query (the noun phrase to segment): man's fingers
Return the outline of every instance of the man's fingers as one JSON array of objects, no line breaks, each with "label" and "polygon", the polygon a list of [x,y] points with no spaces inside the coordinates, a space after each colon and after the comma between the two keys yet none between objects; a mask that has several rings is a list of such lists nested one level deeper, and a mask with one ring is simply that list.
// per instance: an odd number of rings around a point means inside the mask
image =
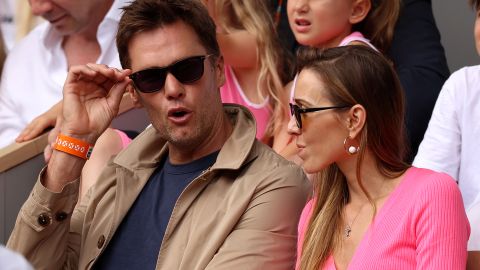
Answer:
[{"label": "man's fingers", "polygon": [[81,80],[85,80],[93,77],[96,75],[96,71],[90,68],[86,65],[76,65],[78,66],[74,66],[70,67],[67,77],[66,81],[69,82],[73,82]]},{"label": "man's fingers", "polygon": [[117,83],[122,81],[132,72],[129,70],[121,70],[114,68],[108,67],[107,65],[99,64],[92,64],[90,63],[85,65],[79,66],[75,66],[71,67],[67,81],[71,83],[75,83],[79,81],[83,81],[88,83],[91,82],[108,93],[113,86]]},{"label": "man's fingers", "polygon": [[130,82],[131,80],[127,77],[122,81],[115,84],[111,89],[108,96],[107,97],[107,102],[112,109],[117,113],[118,111],[119,105],[123,96],[124,93],[127,86]]},{"label": "man's fingers", "polygon": [[29,140],[31,136],[32,128],[31,126],[27,126],[16,139],[16,142],[23,142]]},{"label": "man's fingers", "polygon": [[39,121],[35,120],[29,124],[20,134],[16,139],[16,142],[22,142],[27,141],[38,136],[44,129],[48,127],[48,125],[42,121],[38,120]]},{"label": "man's fingers", "polygon": [[122,80],[128,75],[125,71],[121,71],[117,69],[108,67],[108,66],[100,64],[92,64],[90,63],[85,65],[73,66],[70,69],[69,76],[67,77],[67,81],[72,82],[80,80],[96,82],[95,83],[99,84],[103,84],[105,81],[110,80],[114,82],[117,82]]},{"label": "man's fingers", "polygon": [[44,130],[49,126],[45,125],[37,125],[30,129],[28,133],[26,134],[25,135],[23,139],[25,140],[29,140],[34,138],[41,134],[43,130]]},{"label": "man's fingers", "polygon": [[45,163],[48,163],[52,154],[53,148],[52,144],[47,144],[47,145],[44,150],[44,157]]},{"label": "man's fingers", "polygon": [[48,141],[47,145],[44,150],[44,157],[46,164],[49,161],[52,154],[56,138],[60,132],[59,128],[61,124],[61,119],[59,116],[56,121],[56,124],[54,128],[49,132],[48,137]]},{"label": "man's fingers", "polygon": [[[123,70],[123,71],[116,68],[110,67],[106,65],[100,64],[87,64],[86,66],[90,69],[94,71],[99,75],[103,76],[107,78],[115,83],[124,80],[124,78],[130,74],[131,73],[127,70]],[[99,82],[103,84],[103,81]]]},{"label": "man's fingers", "polygon": [[17,143],[20,143],[25,141],[25,135],[28,134],[30,129],[28,125],[17,137],[15,140]]}]

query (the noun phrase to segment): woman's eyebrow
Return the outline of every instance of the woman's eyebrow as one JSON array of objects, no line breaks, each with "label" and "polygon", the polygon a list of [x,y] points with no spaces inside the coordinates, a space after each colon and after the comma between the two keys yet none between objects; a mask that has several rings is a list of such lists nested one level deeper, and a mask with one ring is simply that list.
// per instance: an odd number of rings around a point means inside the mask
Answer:
[{"label": "woman's eyebrow", "polygon": [[294,98],[294,100],[295,104],[305,106],[312,105],[314,105],[309,102],[301,98]]}]

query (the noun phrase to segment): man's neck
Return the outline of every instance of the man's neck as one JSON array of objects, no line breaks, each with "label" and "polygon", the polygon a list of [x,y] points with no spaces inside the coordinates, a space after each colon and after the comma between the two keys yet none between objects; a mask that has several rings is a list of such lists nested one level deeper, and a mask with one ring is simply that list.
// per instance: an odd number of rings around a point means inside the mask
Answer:
[{"label": "man's neck", "polygon": [[103,4],[99,6],[95,13],[92,15],[90,23],[78,32],[64,37],[62,44],[62,47],[66,55],[68,66],[81,65],[88,63],[95,63],[101,54],[101,48],[97,37],[98,29],[113,4],[113,0],[106,0]]},{"label": "man's neck", "polygon": [[68,67],[76,65],[83,65],[87,63],[95,63],[99,57],[101,53],[101,48],[99,43],[95,40],[86,40],[79,36],[71,36],[64,39],[63,48],[67,61]]}]

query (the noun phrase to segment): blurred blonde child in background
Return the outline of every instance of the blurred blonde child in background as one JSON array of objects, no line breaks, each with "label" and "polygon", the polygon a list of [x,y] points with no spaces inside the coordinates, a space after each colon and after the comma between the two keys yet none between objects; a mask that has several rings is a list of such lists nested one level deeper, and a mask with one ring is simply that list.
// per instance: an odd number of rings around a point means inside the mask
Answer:
[{"label": "blurred blonde child in background", "polygon": [[217,37],[225,63],[225,83],[221,89],[222,102],[227,103],[234,103],[246,106],[255,116],[257,124],[257,138],[270,145],[276,134],[281,130],[282,126],[278,124],[288,119],[287,107],[288,95],[284,90],[283,85],[293,77],[288,70],[288,58],[282,49],[276,34],[272,16],[265,2],[261,0],[203,0],[217,26]]},{"label": "blurred blonde child in background", "polygon": [[298,42],[302,45],[324,49],[334,47],[356,43],[362,43],[369,44],[368,39],[380,52],[386,52],[390,46],[393,36],[394,28],[400,12],[400,0],[379,1],[377,0],[322,0],[318,1],[298,0],[289,0],[287,3],[287,10],[290,26]]},{"label": "blurred blonde child in background", "polygon": [[[296,39],[301,45],[324,49],[340,46],[351,45],[363,45],[368,46],[384,53],[388,50],[393,38],[394,28],[400,12],[400,0],[379,1],[377,0],[318,0],[314,1],[306,0],[289,0],[287,3],[287,12],[290,26],[294,34]],[[288,122],[284,122],[282,133],[278,136],[279,140],[274,143],[274,149],[288,159],[294,159],[297,149],[293,143],[291,137],[286,134],[287,126]],[[295,86],[295,80],[292,85],[286,85],[292,98]]]}]

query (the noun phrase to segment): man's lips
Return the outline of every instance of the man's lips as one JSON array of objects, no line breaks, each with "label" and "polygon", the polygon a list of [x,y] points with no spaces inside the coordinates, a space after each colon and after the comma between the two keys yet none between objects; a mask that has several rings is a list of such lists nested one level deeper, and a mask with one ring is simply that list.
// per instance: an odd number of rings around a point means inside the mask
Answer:
[{"label": "man's lips", "polygon": [[177,108],[172,108],[167,111],[167,116],[170,121],[176,124],[185,124],[190,119],[192,115],[192,111],[186,108],[182,107],[175,107]]},{"label": "man's lips", "polygon": [[46,19],[52,24],[54,24],[58,22],[67,16],[68,15],[60,15],[62,16],[57,16],[57,17],[52,19],[50,18]]}]

